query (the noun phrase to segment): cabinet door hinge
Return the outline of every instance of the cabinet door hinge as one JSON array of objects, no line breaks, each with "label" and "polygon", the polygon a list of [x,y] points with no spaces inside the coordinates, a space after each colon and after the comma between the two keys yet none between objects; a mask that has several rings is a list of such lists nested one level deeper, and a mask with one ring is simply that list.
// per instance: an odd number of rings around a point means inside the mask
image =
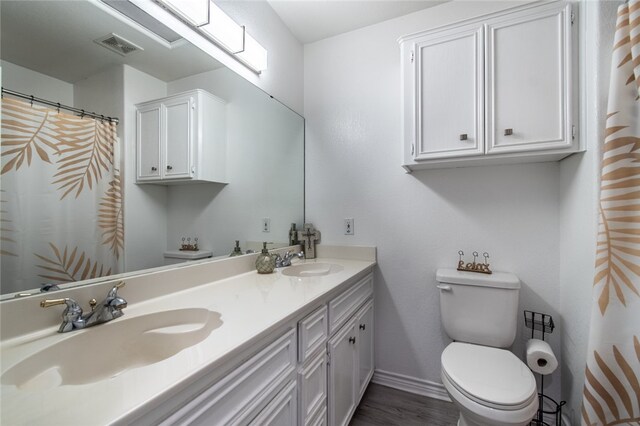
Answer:
[{"label": "cabinet door hinge", "polygon": [[191,169],[191,173],[194,174],[195,174],[195,167],[192,167]]},{"label": "cabinet door hinge", "polygon": [[329,352],[327,352],[327,365],[330,365],[331,355],[331,353]]},{"label": "cabinet door hinge", "polygon": [[414,61],[414,52],[412,49],[410,52],[410,62],[413,63]]},{"label": "cabinet door hinge", "polygon": [[570,16],[571,20],[571,24],[573,25],[575,21],[575,12],[572,11]]},{"label": "cabinet door hinge", "polygon": [[572,125],[572,139],[575,139],[576,137],[576,126],[574,125]]},{"label": "cabinet door hinge", "polygon": [[411,146],[411,154],[413,157],[415,150],[415,144],[412,143]]}]

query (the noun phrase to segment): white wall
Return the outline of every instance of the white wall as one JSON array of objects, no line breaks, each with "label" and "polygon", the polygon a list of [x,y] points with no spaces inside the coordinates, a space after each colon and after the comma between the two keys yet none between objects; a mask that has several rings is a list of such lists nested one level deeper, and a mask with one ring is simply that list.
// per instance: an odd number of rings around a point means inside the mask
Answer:
[{"label": "white wall", "polygon": [[124,173],[124,209],[125,231],[125,270],[130,271],[144,269],[164,265],[163,253],[166,248],[167,222],[166,206],[167,202],[167,190],[165,186],[151,184],[139,185],[135,184],[136,174],[136,113],[135,104],[167,96],[166,83],[125,64],[123,68],[124,84],[124,110],[122,128],[124,139],[124,146],[123,157],[125,162]]},{"label": "white wall", "polygon": [[568,401],[567,413],[572,419],[574,424],[579,424],[589,330],[594,272],[597,225],[598,177],[600,156],[599,147],[604,137],[604,130],[611,55],[618,2],[588,2],[581,3],[581,41],[582,97],[581,136],[586,143],[587,151],[564,160],[560,166],[560,292],[562,348],[563,355],[562,372],[562,397]]},{"label": "white wall", "polygon": [[[378,267],[376,273],[376,368],[434,382],[440,382],[440,354],[449,341],[440,325],[438,292],[435,287],[435,272],[438,267],[455,267],[458,251],[489,251],[494,269],[515,272],[522,280],[521,307],[559,316],[559,201],[560,167],[558,163],[548,163],[423,171],[405,174],[401,167],[400,52],[397,40],[399,36],[513,6],[512,2],[452,2],[305,46],[306,190],[306,220],[321,230],[323,244],[369,244],[378,246]],[[558,398],[560,391],[560,374],[544,381],[551,395]],[[342,226],[345,217],[355,218],[355,236],[344,236]],[[561,359],[559,332],[550,336],[550,344]],[[526,333],[521,333],[513,348],[521,356]]]},{"label": "white wall", "polygon": [[66,82],[0,59],[0,64],[2,68],[2,86],[7,89],[19,92],[70,106],[74,106],[73,84]]},{"label": "white wall", "polygon": [[[220,69],[171,82],[168,86],[169,95],[197,88],[203,89],[227,101],[226,111],[227,139],[227,185],[214,184],[185,185],[169,187],[168,210],[168,249],[178,249],[182,237],[198,237],[201,248],[214,251],[214,255],[229,254],[235,241],[240,239],[243,250],[247,248],[246,241],[270,241],[286,244],[290,225],[294,221],[301,228],[303,220],[303,180],[299,178],[303,173],[303,148],[304,121],[301,117],[228,69]],[[271,233],[262,233],[261,219],[265,217],[271,218]]]}]

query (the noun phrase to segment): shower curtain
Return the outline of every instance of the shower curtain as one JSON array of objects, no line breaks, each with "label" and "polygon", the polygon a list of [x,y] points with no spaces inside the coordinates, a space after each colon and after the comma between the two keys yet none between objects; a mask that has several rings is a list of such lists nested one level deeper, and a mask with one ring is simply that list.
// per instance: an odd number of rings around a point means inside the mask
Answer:
[{"label": "shower curtain", "polygon": [[0,171],[0,249],[1,289],[3,294],[37,288],[44,284],[59,284],[103,276],[122,272],[124,228],[123,222],[122,185],[120,174],[119,144],[114,123],[78,116],[4,96],[1,102],[1,135],[2,167]]},{"label": "shower curtain", "polygon": [[600,194],[600,216],[598,233],[593,305],[583,393],[582,423],[586,425],[640,425],[640,0],[632,0],[619,8],[613,49],[606,126],[602,150]]}]

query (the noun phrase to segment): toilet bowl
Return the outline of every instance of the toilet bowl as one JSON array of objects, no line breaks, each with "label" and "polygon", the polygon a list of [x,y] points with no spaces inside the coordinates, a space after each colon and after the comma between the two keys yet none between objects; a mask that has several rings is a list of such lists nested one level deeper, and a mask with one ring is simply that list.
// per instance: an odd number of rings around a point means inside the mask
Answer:
[{"label": "toilet bowl", "polygon": [[447,346],[441,356],[442,365],[441,376],[443,384],[453,402],[461,412],[458,426],[527,426],[538,410],[538,401],[535,378],[527,366],[508,350],[460,342],[454,342]]}]

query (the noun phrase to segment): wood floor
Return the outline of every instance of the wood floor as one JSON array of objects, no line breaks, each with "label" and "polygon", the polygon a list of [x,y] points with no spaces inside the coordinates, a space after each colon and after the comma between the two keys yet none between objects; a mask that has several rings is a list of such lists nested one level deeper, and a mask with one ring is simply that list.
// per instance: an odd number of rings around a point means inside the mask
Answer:
[{"label": "wood floor", "polygon": [[403,426],[421,425],[438,426],[453,426],[457,424],[458,416],[458,411],[452,403],[410,393],[371,383],[368,387],[352,419],[350,426],[358,426],[381,425],[390,426],[394,425]]}]

